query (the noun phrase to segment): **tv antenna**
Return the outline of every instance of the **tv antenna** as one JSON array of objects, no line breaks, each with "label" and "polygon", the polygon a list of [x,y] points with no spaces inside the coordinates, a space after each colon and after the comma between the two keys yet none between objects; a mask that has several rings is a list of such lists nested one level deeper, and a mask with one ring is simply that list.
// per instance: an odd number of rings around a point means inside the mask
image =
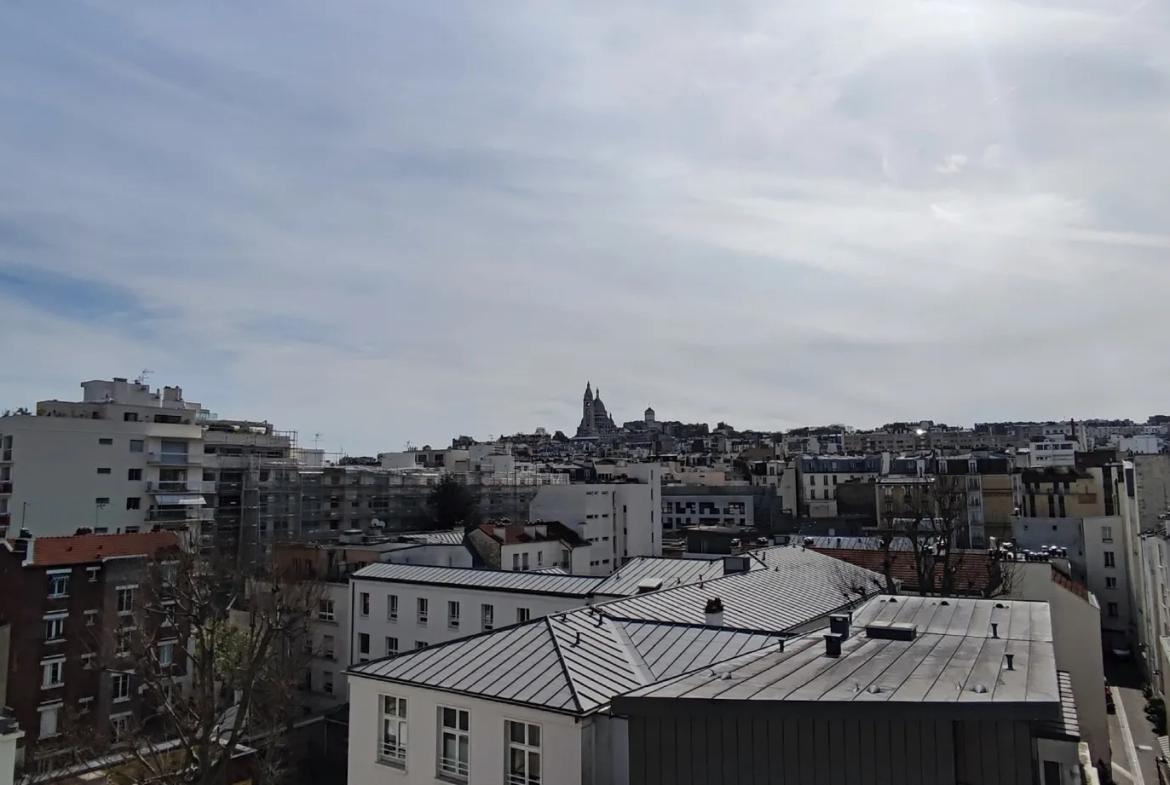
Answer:
[{"label": "tv antenna", "polygon": [[145,385],[148,377],[154,373],[151,369],[144,369],[136,380],[136,383],[140,385]]},{"label": "tv antenna", "polygon": [[322,434],[318,432],[314,434],[313,441],[313,445],[314,449],[316,449],[321,438]]}]

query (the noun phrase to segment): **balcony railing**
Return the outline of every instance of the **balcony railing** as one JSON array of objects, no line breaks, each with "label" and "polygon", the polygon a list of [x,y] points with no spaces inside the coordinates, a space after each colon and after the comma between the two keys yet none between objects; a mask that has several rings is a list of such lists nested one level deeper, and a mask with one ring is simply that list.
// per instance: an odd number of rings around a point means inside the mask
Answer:
[{"label": "balcony railing", "polygon": [[182,453],[156,452],[152,451],[147,453],[147,463],[150,464],[183,466],[192,465],[202,465],[202,455],[194,455],[190,453]]}]

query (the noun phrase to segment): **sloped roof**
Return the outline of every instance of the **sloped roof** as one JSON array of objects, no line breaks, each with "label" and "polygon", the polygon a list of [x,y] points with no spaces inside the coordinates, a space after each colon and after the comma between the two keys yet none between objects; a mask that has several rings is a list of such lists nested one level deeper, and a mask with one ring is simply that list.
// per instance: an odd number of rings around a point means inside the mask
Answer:
[{"label": "sloped roof", "polygon": [[174,532],[161,531],[130,534],[96,534],[33,538],[31,545],[33,565],[51,567],[94,563],[110,558],[141,556],[153,556],[160,551],[178,547],[179,539]]},{"label": "sloped roof", "polygon": [[[956,593],[968,596],[985,597],[993,587],[993,579],[997,572],[986,551],[968,551],[956,552],[951,565],[956,566],[953,589]],[[883,550],[835,548],[813,548],[812,550],[882,575],[885,555]],[[912,593],[920,591],[918,575],[913,552],[904,550],[891,550],[891,573],[893,578],[900,583],[906,592]],[[940,561],[935,567],[935,587],[941,586],[943,565]]]},{"label": "sloped roof", "polygon": [[[696,582],[701,579],[710,580],[723,576],[724,562],[720,559],[709,560],[703,559],[677,559],[653,557],[640,557],[631,560],[605,579],[595,590],[597,595],[626,596],[638,594],[638,586],[642,581],[656,578],[662,580],[662,588],[666,589]],[[762,563],[755,562],[756,567],[763,567]]]},{"label": "sloped roof", "polygon": [[[558,521],[546,521],[516,522],[500,521],[482,524],[478,528],[481,533],[503,544],[515,544],[533,542],[550,542],[561,541],[574,546],[583,546],[588,544],[575,530]],[[547,534],[541,535],[534,530],[538,526],[544,526]]]},{"label": "sloped roof", "polygon": [[465,533],[461,530],[423,532],[400,535],[400,541],[427,545],[460,545],[464,543]]},{"label": "sloped roof", "polygon": [[351,667],[350,674],[462,693],[582,716],[604,708],[615,695],[728,658],[777,643],[777,637],[761,633],[613,619],[589,609],[580,609]]},{"label": "sloped roof", "polygon": [[525,593],[535,593],[586,598],[591,595],[603,578],[599,576],[577,576],[519,571],[381,563],[369,565],[353,574],[353,578],[418,584],[461,587],[471,587],[479,589]]}]

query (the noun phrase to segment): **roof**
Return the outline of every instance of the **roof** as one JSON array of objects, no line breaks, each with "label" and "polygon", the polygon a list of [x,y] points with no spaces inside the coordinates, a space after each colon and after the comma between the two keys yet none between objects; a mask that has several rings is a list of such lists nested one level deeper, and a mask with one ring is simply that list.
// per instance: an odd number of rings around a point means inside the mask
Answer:
[{"label": "roof", "polygon": [[161,531],[130,534],[97,534],[34,538],[31,543],[32,561],[33,566],[63,566],[95,563],[111,558],[142,556],[153,556],[160,551],[178,547],[179,540],[176,534],[170,531]]},{"label": "roof", "polygon": [[[792,542],[794,547],[809,547],[820,550],[839,549],[874,550],[882,550],[881,536],[805,536],[793,535]],[[890,545],[891,550],[911,550],[912,546],[910,538],[903,536],[893,536]]]},{"label": "roof", "polygon": [[[588,544],[577,532],[565,524],[555,521],[536,521],[515,523],[502,521],[483,524],[478,527],[480,532],[503,544],[512,544],[538,542],[562,541],[574,546],[583,546]],[[545,527],[545,534],[541,535],[535,527]]]},{"label": "roof", "polygon": [[604,578],[597,576],[577,576],[489,569],[380,563],[369,565],[353,574],[353,578],[371,580],[454,587],[465,587],[483,590],[568,596],[585,598],[591,596]]},{"label": "roof", "polygon": [[350,674],[462,693],[576,715],[590,714],[606,706],[616,694],[777,643],[777,638],[763,633],[673,625],[666,623],[612,619],[586,608],[576,610],[351,667]]},{"label": "roof", "polygon": [[705,621],[705,604],[710,599],[720,597],[724,607],[724,624],[728,627],[782,633],[801,626],[877,593],[881,584],[879,575],[835,560],[812,551],[788,548],[765,548],[753,552],[748,558],[768,567],[628,597],[596,605],[608,614],[617,617],[703,625]]},{"label": "roof", "polygon": [[565,568],[557,566],[553,566],[532,570],[531,572],[538,574],[559,575],[568,575],[569,573]]},{"label": "roof", "polygon": [[[913,706],[936,711],[940,708],[953,718],[987,711],[989,703],[1000,714],[1009,707],[1016,718],[1055,720],[1062,716],[1062,698],[1055,665],[1048,603],[1039,602],[997,602],[992,600],[878,596],[859,609],[838,657],[827,656],[823,631],[786,641],[782,648],[742,656],[719,666],[634,690],[622,699],[621,712],[631,708],[624,700],[641,698],[701,700],[706,707],[717,701],[763,701],[774,707],[783,702],[806,715],[814,703],[869,704],[868,710],[896,702],[901,713]],[[916,626],[916,635],[910,641],[868,636],[863,628],[868,624],[904,623]],[[1013,655],[1013,667],[1008,670],[1005,654]],[[850,711],[867,711],[859,705]]]},{"label": "roof", "polygon": [[1059,738],[1079,740],[1080,733],[1070,673],[1059,671],[1057,676],[1061,705],[1061,713],[1059,718],[1041,724],[1039,728],[1040,735],[1046,738]]},{"label": "roof", "polygon": [[461,530],[452,530],[450,531],[440,531],[405,534],[400,536],[400,541],[424,545],[463,545],[465,533]]},{"label": "roof", "polygon": [[1052,565],[1051,574],[1053,582],[1084,600],[1089,601],[1089,591],[1086,585],[1073,579],[1055,565]]},{"label": "roof", "polygon": [[[997,572],[993,567],[990,556],[984,551],[953,551],[951,564],[955,569],[953,591],[971,596],[986,596],[997,588],[992,581]],[[814,550],[857,566],[882,574],[884,570],[885,551],[880,549],[812,548]],[[913,593],[921,590],[914,553],[910,551],[890,549],[892,577],[901,584],[905,591]],[[935,588],[941,586],[944,566],[940,560],[935,566]]]},{"label": "roof", "polygon": [[[637,595],[640,582],[651,579],[661,579],[663,588],[694,583],[701,579],[710,580],[723,576],[724,566],[722,559],[678,559],[651,557],[638,557],[628,562],[604,580],[594,591],[599,595],[622,596]],[[763,566],[756,561],[757,566]]]}]

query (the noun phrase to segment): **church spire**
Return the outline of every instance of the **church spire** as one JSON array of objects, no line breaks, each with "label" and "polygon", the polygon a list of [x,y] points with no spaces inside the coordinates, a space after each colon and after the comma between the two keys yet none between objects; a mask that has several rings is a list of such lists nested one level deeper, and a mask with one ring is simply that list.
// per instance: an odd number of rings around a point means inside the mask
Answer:
[{"label": "church spire", "polygon": [[584,397],[586,401],[593,401],[593,394],[591,389],[591,385],[588,381]]}]

